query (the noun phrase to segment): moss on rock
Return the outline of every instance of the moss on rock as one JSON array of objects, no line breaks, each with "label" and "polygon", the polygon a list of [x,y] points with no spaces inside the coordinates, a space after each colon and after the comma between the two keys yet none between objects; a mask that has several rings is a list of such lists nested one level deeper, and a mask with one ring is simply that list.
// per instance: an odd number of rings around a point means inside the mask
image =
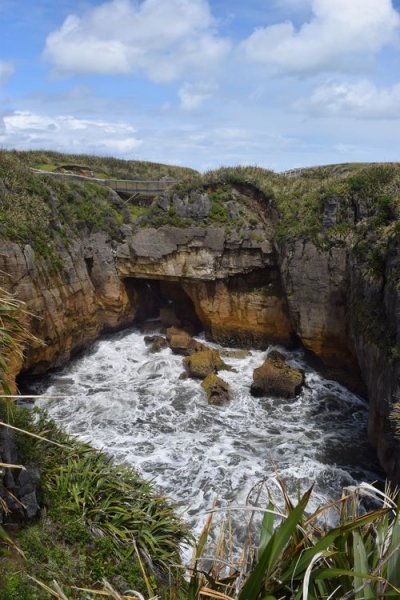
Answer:
[{"label": "moss on rock", "polygon": [[210,373],[203,381],[201,384],[207,395],[208,401],[209,404],[219,406],[224,404],[230,399],[229,394],[229,386],[224,380],[219,377],[214,373]]}]

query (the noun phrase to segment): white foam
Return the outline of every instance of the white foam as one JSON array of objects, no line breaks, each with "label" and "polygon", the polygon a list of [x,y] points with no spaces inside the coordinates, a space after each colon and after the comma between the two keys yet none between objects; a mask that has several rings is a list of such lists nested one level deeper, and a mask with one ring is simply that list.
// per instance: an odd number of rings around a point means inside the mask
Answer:
[{"label": "white foam", "polygon": [[300,353],[286,354],[291,363],[305,369],[307,386],[295,400],[253,398],[249,392],[254,368],[262,364],[266,353],[255,351],[245,358],[224,357],[225,362],[233,366],[237,372],[222,371],[219,375],[229,383],[233,397],[230,403],[222,407],[208,406],[205,395],[198,381],[178,379],[182,368],[182,357],[173,355],[168,348],[154,355],[149,352],[139,331],[131,330],[99,341],[83,356],[73,361],[63,369],[46,377],[40,385],[40,391],[50,395],[67,395],[66,399],[44,400],[38,403],[48,409],[50,415],[70,433],[107,451],[117,460],[131,463],[146,477],[152,479],[167,496],[189,507],[187,515],[196,530],[202,527],[197,515],[210,507],[216,495],[221,506],[245,502],[250,489],[263,478],[272,483],[276,468],[295,495],[298,487],[303,491],[315,481],[314,505],[340,496],[341,485],[357,482],[360,478],[378,478],[373,457],[366,442],[367,407],[365,402],[338,384],[324,379],[305,364]]}]

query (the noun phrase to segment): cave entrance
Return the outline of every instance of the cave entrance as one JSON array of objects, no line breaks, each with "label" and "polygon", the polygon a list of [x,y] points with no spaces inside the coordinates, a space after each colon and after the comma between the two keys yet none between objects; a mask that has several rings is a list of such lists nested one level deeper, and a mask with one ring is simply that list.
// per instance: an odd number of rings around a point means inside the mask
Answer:
[{"label": "cave entrance", "polygon": [[178,281],[158,280],[131,278],[127,278],[123,281],[132,306],[137,306],[135,320],[138,324],[149,319],[159,319],[164,328],[173,326],[187,330],[192,335],[199,334],[204,328],[196,313],[194,305],[192,301],[183,288],[182,284]]}]

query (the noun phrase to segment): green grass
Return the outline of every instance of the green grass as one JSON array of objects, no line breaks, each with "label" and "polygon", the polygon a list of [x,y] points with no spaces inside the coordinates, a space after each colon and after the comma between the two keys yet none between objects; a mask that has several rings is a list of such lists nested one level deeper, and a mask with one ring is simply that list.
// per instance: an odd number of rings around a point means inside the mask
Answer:
[{"label": "green grass", "polygon": [[[42,483],[39,501],[44,511],[40,520],[27,526],[13,527],[13,541],[25,555],[25,559],[0,544],[0,598],[15,598],[26,600],[49,597],[27,575],[50,585],[53,579],[61,581],[71,599],[80,597],[74,586],[98,587],[103,578],[120,588],[148,591],[148,585],[161,588],[160,577],[168,578],[170,566],[179,561],[179,545],[190,538],[187,528],[177,515],[176,510],[130,467],[114,465],[110,457],[68,437],[51,421],[42,414],[34,419],[33,412],[0,402],[0,419],[22,430],[17,436],[19,459],[26,464],[35,465],[40,469]],[[48,442],[31,437],[32,433],[47,438]]]},{"label": "green grass", "polygon": [[38,150],[36,151],[12,151],[9,153],[18,158],[24,166],[51,171],[62,168],[65,166],[74,165],[90,168],[93,172],[95,177],[104,178],[151,180],[158,180],[166,176],[181,179],[197,172],[188,168],[146,161],[117,159],[113,157],[106,157],[83,155],[68,154],[44,150]]}]

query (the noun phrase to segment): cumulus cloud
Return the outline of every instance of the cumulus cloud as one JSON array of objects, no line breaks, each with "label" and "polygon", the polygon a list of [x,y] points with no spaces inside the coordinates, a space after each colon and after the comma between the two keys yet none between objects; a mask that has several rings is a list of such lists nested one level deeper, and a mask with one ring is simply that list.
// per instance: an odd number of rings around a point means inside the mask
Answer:
[{"label": "cumulus cloud", "polygon": [[4,60],[0,60],[0,85],[4,85],[9,78],[13,75],[14,71],[14,66],[12,62],[10,61]]},{"label": "cumulus cloud", "polygon": [[309,100],[297,103],[296,108],[314,116],[343,117],[349,117],[359,119],[400,119],[400,82],[391,87],[381,88],[366,80],[362,80],[355,83],[328,81],[314,89]]},{"label": "cumulus cloud", "polygon": [[266,27],[259,27],[242,43],[241,48],[247,58],[252,61],[269,64],[288,73],[311,74],[323,71],[347,70],[354,69],[351,58],[361,54],[375,54],[384,46],[390,44],[396,39],[400,25],[400,15],[394,8],[391,0],[312,0],[312,19],[296,30],[292,22],[288,21]]},{"label": "cumulus cloud", "polygon": [[156,82],[170,82],[178,79],[188,71],[206,72],[220,61],[230,49],[230,43],[227,38],[219,38],[215,30],[215,23],[206,0],[144,0],[140,4],[133,0],[111,0],[92,9],[82,16],[69,15],[61,27],[47,36],[44,58],[53,63],[56,71],[60,74],[92,73],[103,74],[128,74],[141,72]]},{"label": "cumulus cloud", "polygon": [[142,143],[135,135],[135,130],[132,126],[122,123],[109,122],[104,120],[81,119],[71,116],[49,117],[27,111],[17,111],[10,114],[3,115],[0,130],[0,146],[21,149],[46,147],[68,152],[121,155],[127,156],[137,149]]}]

